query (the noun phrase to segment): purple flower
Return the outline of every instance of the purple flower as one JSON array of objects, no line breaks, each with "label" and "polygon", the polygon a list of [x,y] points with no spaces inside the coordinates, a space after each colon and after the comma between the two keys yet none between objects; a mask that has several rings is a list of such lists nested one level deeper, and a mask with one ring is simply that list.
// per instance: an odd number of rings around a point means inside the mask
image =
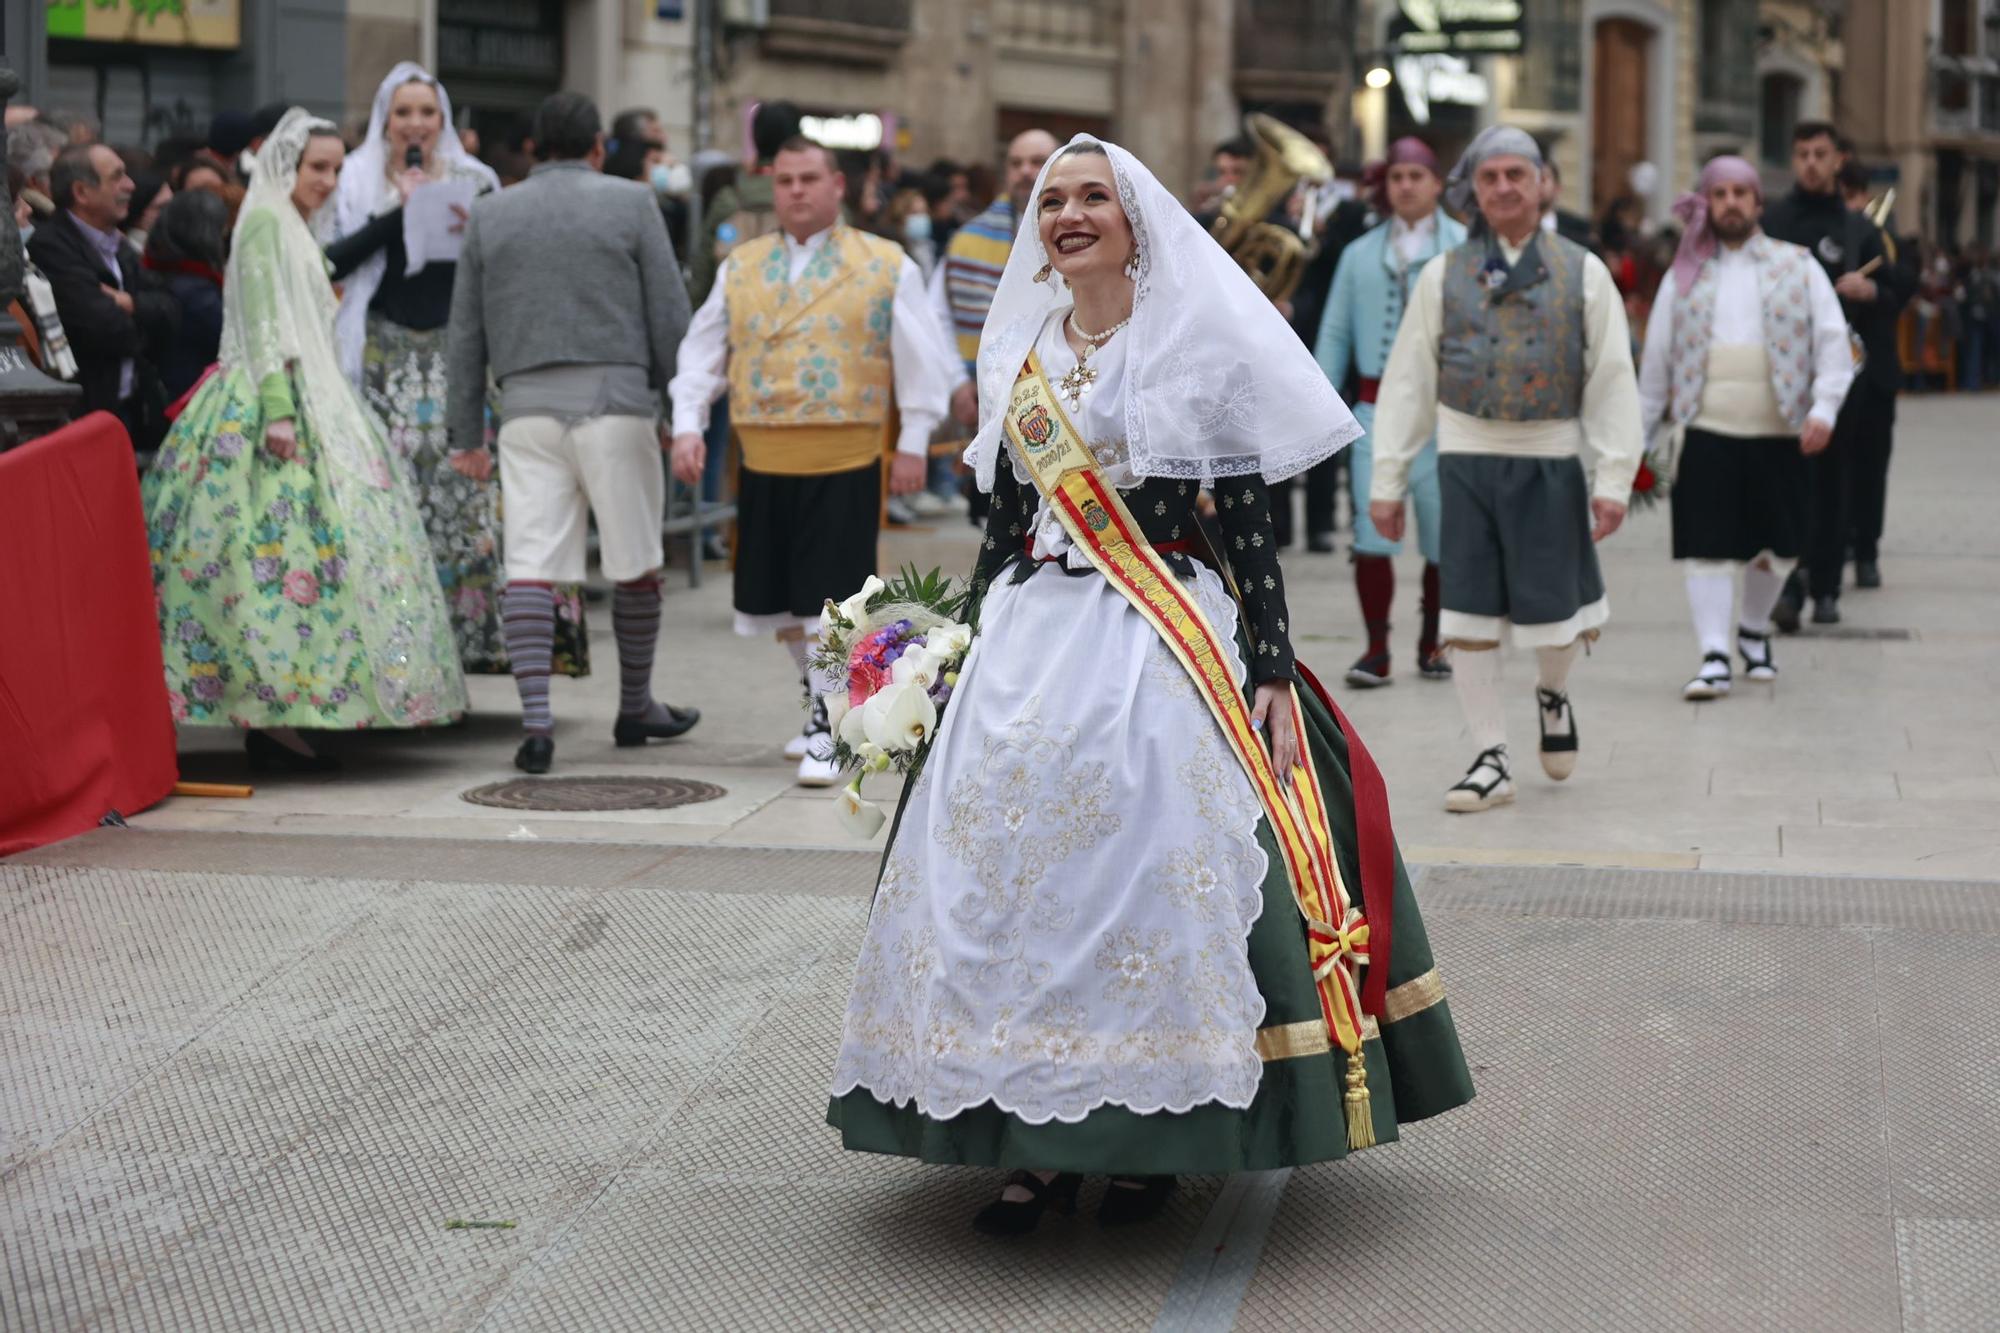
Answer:
[{"label": "purple flower", "polygon": [[215,456],[224,459],[233,459],[241,455],[244,449],[245,441],[241,433],[233,429],[223,431],[216,436],[213,445]]},{"label": "purple flower", "polygon": [[289,499],[280,497],[269,506],[268,513],[273,518],[281,521],[288,520],[293,514],[293,505]]},{"label": "purple flower", "polygon": [[349,697],[349,692],[342,686],[336,686],[329,692],[328,699],[330,703],[337,704],[344,703]]},{"label": "purple flower", "polygon": [[260,583],[272,582],[278,578],[281,566],[278,557],[256,557],[252,563],[253,580]]},{"label": "purple flower", "polygon": [[177,511],[167,510],[160,514],[157,526],[162,533],[169,533],[177,529],[178,516]]},{"label": "purple flower", "polygon": [[261,684],[255,687],[254,693],[258,699],[268,702],[277,700],[277,693],[275,688],[267,684]]},{"label": "purple flower", "polygon": [[191,641],[199,637],[201,630],[198,622],[191,620],[185,620],[180,623],[177,632],[180,639],[184,641]]},{"label": "purple flower", "polygon": [[304,639],[310,638],[313,632],[312,626],[308,623],[304,622],[300,622],[296,627],[299,638]]},{"label": "purple flower", "polygon": [[343,556],[332,556],[322,562],[319,567],[321,580],[328,583],[337,583],[343,580],[347,565]]},{"label": "purple flower", "polygon": [[224,689],[223,683],[219,677],[203,675],[194,677],[190,685],[190,692],[199,700],[206,702],[214,702],[222,696]]},{"label": "purple flower", "polygon": [[202,577],[212,579],[218,577],[221,571],[218,563],[211,562],[204,565],[201,571]]}]

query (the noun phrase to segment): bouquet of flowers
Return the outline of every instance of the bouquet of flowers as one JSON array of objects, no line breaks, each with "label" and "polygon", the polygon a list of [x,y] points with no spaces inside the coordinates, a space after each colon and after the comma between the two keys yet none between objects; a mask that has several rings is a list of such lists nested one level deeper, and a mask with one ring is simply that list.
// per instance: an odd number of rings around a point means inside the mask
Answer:
[{"label": "bouquet of flowers", "polygon": [[860,783],[864,774],[892,769],[907,775],[921,766],[954,688],[974,631],[960,620],[966,592],[935,569],[925,576],[908,567],[888,583],[871,574],[860,590],[839,604],[827,602],[821,616],[819,651],[811,665],[835,687],[822,697],[835,738],[835,761],[856,772],[853,781],[839,793],[839,815],[850,832],[867,839],[886,822],[880,807],[861,798]]}]

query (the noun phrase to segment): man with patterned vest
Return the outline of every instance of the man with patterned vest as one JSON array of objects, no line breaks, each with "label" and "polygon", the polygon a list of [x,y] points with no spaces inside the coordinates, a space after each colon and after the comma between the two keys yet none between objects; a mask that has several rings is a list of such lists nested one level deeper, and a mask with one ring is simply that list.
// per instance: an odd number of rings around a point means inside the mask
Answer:
[{"label": "man with patterned vest", "polygon": [[1641,417],[1650,430],[1663,424],[1681,436],[1671,497],[1673,558],[1685,561],[1689,603],[1703,659],[1682,697],[1704,701],[1728,695],[1732,685],[1731,626],[1738,568],[1742,571],[1741,611],[1735,637],[1749,681],[1771,681],[1777,674],[1770,642],[1771,612],[1808,539],[1810,489],[1806,459],[1826,448],[1855,372],[1844,314],[1831,281],[1808,249],[1768,237],[1758,228],[1764,201],[1757,169],[1738,156],[1709,161],[1694,192],[1674,205],[1685,229],[1672,267],[1659,288],[1647,332],[1640,376]]},{"label": "man with patterned vest", "polygon": [[778,151],[770,174],[780,231],[740,245],[727,256],[711,292],[693,318],[669,389],[674,415],[673,469],[688,485],[698,482],[706,455],[703,434],[711,402],[728,391],[732,429],[741,449],[734,601],[738,634],[773,632],[793,657],[813,710],[797,756],[800,784],[826,787],[839,778],[826,716],[808,667],[823,604],[850,596],[876,569],[884,451],[896,431],[890,490],[905,495],[924,485],[929,437],[942,418],[955,373],[915,264],[894,244],[840,223],[845,181],[828,149],[796,137]]},{"label": "man with patterned vest", "polygon": [[[1643,447],[1629,332],[1622,302],[1603,263],[1578,245],[1539,228],[1541,152],[1532,137],[1518,128],[1496,125],[1475,138],[1448,181],[1448,199],[1457,210],[1476,195],[1478,211],[1468,241],[1422,269],[1385,369],[1375,417],[1370,517],[1386,541],[1401,539],[1410,467],[1436,432],[1443,517],[1441,635],[1452,652],[1454,679],[1478,756],[1445,799],[1449,812],[1476,812],[1515,798],[1500,691],[1502,641],[1536,649],[1541,764],[1558,781],[1574,771],[1580,739],[1565,683],[1577,653],[1609,619],[1595,545],[1621,524]],[[1584,470],[1586,452],[1595,464],[1594,481]]]},{"label": "man with patterned vest", "polygon": [[[1386,220],[1347,247],[1340,257],[1318,330],[1315,353],[1321,367],[1335,387],[1345,384],[1350,362],[1360,378],[1354,413],[1364,429],[1372,426],[1384,368],[1411,289],[1425,263],[1465,241],[1465,228],[1437,208],[1443,180],[1435,155],[1427,144],[1413,136],[1390,144],[1385,168]],[[1347,683],[1361,689],[1391,684],[1390,611],[1395,595],[1394,559],[1401,544],[1383,539],[1369,519],[1367,498],[1372,470],[1372,443],[1365,435],[1350,446],[1351,487],[1355,497],[1354,580],[1368,636],[1367,651],[1346,672]],[[1448,679],[1452,673],[1439,644],[1441,509],[1435,443],[1428,441],[1409,470],[1408,484],[1416,512],[1419,544],[1426,562],[1422,583],[1422,626],[1415,663],[1423,677]]]}]

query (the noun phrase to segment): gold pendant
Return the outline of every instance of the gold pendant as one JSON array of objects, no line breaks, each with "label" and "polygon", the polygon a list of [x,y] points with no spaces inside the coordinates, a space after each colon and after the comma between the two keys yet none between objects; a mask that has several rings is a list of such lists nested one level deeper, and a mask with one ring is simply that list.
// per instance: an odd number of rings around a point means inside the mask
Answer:
[{"label": "gold pendant", "polygon": [[1079,407],[1081,397],[1085,390],[1094,384],[1098,376],[1098,372],[1084,362],[1080,362],[1058,379],[1059,390],[1069,399],[1070,410],[1074,411]]}]

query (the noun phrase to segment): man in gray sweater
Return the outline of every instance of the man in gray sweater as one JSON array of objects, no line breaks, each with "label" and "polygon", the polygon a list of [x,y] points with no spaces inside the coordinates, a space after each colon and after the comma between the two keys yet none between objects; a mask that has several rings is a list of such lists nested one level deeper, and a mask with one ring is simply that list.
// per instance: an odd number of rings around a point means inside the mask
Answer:
[{"label": "man in gray sweater", "polygon": [[554,754],[549,682],[555,615],[553,585],[584,578],[588,516],[596,516],[603,572],[614,582],[613,619],[620,663],[621,699],[613,737],[620,747],[683,734],[699,720],[699,712],[655,701],[650,682],[659,626],[665,483],[660,426],[661,398],[691,313],[684,284],[653,193],[642,184],[602,176],[603,133],[596,105],[575,93],[547,97],[535,115],[531,137],[539,163],[524,183],[476,201],[465,228],[449,327],[450,424],[454,448],[478,448],[483,439],[487,372],[500,384],[498,448],[504,504],[504,633],[523,707],[525,731],[515,764],[529,773],[547,772]]}]

